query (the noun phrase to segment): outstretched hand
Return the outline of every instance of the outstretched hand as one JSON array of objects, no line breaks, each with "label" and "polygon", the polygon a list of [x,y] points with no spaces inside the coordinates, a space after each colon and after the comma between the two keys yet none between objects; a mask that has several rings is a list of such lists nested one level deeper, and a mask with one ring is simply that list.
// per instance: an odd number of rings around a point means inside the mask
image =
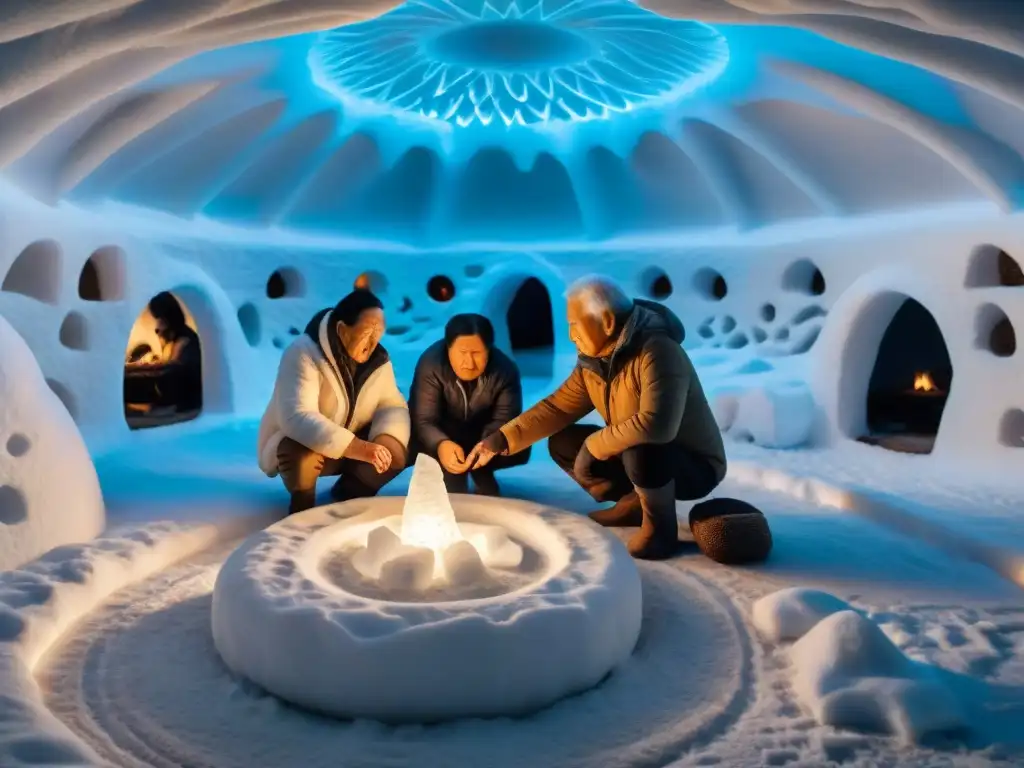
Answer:
[{"label": "outstretched hand", "polygon": [[509,446],[507,440],[501,431],[497,430],[476,445],[467,457],[465,462],[467,471],[484,467],[498,454],[507,454]]},{"label": "outstretched hand", "polygon": [[468,470],[467,458],[463,449],[460,445],[450,440],[445,440],[440,443],[438,447],[438,461],[446,471],[452,474],[462,474]]}]

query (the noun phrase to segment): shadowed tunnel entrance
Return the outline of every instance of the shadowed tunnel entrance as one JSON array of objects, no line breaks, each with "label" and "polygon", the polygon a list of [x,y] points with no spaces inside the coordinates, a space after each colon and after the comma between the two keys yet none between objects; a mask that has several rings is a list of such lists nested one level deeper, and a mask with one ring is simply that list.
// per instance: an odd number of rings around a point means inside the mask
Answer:
[{"label": "shadowed tunnel entrance", "polygon": [[929,311],[916,300],[908,298],[902,303],[890,322],[882,338],[868,385],[866,409],[867,434],[862,441],[896,451],[925,454],[932,452],[953,378],[953,368],[945,341],[937,323]]},{"label": "shadowed tunnel entrance", "polygon": [[524,377],[549,378],[553,373],[555,341],[553,312],[550,295],[544,284],[538,278],[530,277],[523,281],[518,288],[509,305],[506,316],[511,352]]}]

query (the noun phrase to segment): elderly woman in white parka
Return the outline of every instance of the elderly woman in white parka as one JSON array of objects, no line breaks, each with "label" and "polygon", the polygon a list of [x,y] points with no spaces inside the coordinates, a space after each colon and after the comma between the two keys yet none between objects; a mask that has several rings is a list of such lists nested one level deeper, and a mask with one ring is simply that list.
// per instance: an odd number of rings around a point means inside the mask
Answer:
[{"label": "elderly woman in white parka", "polygon": [[339,476],[330,494],[337,501],[373,496],[405,468],[410,434],[410,418],[407,404],[397,385],[393,367],[386,349],[379,344],[385,328],[383,306],[378,297],[368,290],[354,290],[334,307],[318,312],[282,356],[272,397],[260,424],[258,443],[260,468],[270,477],[280,475],[291,496],[289,514],[316,506],[316,482],[320,476]]}]

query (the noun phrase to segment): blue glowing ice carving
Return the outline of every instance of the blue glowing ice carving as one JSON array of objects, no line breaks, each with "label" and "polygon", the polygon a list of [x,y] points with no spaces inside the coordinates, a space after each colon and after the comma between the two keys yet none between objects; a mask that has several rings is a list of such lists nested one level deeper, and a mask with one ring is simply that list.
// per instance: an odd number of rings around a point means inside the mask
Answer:
[{"label": "blue glowing ice carving", "polygon": [[470,0],[413,0],[378,19],[322,33],[309,54],[315,81],[356,112],[393,111],[410,113],[462,127],[473,125],[536,126],[606,118],[638,107],[676,101],[718,77],[729,63],[728,43],[718,31],[702,23],[667,19],[642,9],[627,0],[541,0],[523,10],[514,0],[501,11],[490,3]]}]

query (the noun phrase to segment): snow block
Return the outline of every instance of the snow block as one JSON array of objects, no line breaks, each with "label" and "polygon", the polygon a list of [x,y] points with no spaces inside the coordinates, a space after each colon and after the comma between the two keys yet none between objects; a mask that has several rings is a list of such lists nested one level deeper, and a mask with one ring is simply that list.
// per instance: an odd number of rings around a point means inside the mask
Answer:
[{"label": "snow block", "polygon": [[810,441],[815,417],[815,401],[810,391],[805,385],[781,388],[756,387],[746,391],[739,398],[735,417],[731,430],[732,435],[749,438],[753,443],[767,448],[786,449],[803,446]]}]

